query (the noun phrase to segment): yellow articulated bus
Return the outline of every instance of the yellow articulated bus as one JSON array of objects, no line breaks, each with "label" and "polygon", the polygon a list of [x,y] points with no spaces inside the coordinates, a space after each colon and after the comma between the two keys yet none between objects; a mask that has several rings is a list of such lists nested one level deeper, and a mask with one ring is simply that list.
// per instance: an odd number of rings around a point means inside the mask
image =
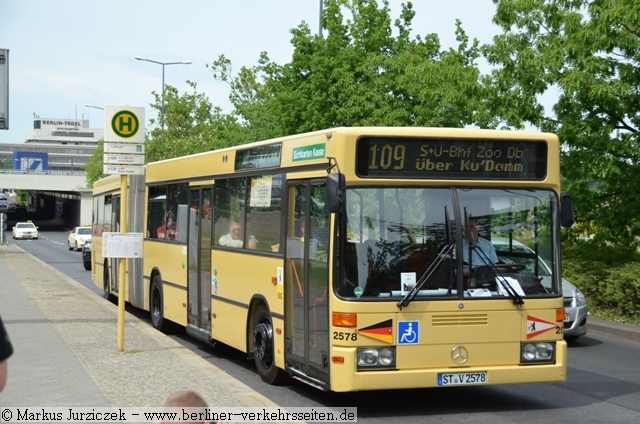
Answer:
[{"label": "yellow articulated bus", "polygon": [[[142,259],[127,261],[126,301],[150,311],[153,325],[161,330],[177,324],[199,340],[223,342],[252,356],[262,381],[275,384],[290,376],[323,390],[346,391],[565,381],[567,350],[563,337],[564,312],[560,271],[560,228],[573,223],[571,199],[560,191],[559,142],[553,134],[469,129],[366,127],[331,129],[275,139],[147,164],[145,177],[130,177],[128,231],[145,233]],[[110,177],[94,185],[94,234],[117,230],[119,177]],[[115,267],[99,254],[100,240],[94,240],[94,282],[110,297],[119,294]]]}]

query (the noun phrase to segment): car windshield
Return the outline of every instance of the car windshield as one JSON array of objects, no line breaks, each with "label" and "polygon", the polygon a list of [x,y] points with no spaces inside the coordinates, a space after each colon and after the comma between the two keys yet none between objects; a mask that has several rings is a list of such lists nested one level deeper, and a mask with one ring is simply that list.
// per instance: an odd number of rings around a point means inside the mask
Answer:
[{"label": "car windshield", "polygon": [[91,233],[91,228],[79,228],[77,232],[78,235],[90,235]]},{"label": "car windshield", "polygon": [[31,223],[18,223],[16,227],[20,229],[34,229],[35,227],[35,225]]},{"label": "car windshield", "polygon": [[336,294],[346,298],[376,299],[385,298],[395,301],[407,295],[416,285],[420,286],[416,298],[444,298],[475,297],[482,298],[507,295],[497,283],[497,277],[506,277],[524,297],[531,296],[557,295],[561,293],[558,262],[559,226],[555,221],[558,213],[557,193],[549,190],[513,190],[465,188],[381,188],[348,188],[346,198],[346,212],[343,227],[338,230],[339,259],[341,274],[335,281]]}]

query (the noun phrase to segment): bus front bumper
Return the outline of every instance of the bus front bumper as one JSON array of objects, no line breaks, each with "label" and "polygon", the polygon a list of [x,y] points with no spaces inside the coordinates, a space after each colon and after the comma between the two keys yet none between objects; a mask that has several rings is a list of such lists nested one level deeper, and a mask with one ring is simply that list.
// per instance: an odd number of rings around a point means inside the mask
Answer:
[{"label": "bus front bumper", "polygon": [[[344,356],[345,360],[343,364],[332,364],[331,373],[331,390],[338,392],[373,390],[401,389],[443,387],[458,387],[462,385],[475,385],[473,386],[531,383],[562,382],[566,380],[566,360],[567,356],[566,343],[558,341],[556,351],[555,362],[550,364],[522,364],[463,367],[449,367],[414,369],[378,370],[357,371],[356,366],[356,350],[348,348],[334,348],[332,353]],[[445,377],[444,376],[462,376],[468,375],[477,376],[484,376],[476,382],[468,383],[464,382],[460,383],[458,378]]]}]

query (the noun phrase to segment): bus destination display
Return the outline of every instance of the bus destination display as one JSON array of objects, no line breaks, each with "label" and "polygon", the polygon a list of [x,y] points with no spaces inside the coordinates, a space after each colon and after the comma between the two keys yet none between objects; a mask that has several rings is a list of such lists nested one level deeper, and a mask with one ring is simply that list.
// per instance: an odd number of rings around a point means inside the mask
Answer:
[{"label": "bus destination display", "polygon": [[387,178],[391,177],[443,179],[505,179],[538,180],[545,178],[547,167],[547,144],[542,141],[522,141],[446,138],[417,138],[363,137],[357,141],[357,172],[360,177],[371,178]]}]

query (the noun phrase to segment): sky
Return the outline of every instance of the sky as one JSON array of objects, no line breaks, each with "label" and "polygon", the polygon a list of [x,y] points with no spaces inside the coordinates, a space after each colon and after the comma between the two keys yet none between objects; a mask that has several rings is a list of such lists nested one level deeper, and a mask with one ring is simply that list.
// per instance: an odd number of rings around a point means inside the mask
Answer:
[{"label": "sky", "polygon": [[[104,111],[86,106],[124,105],[146,107],[146,120],[157,117],[156,111],[149,106],[154,100],[153,91],[162,92],[162,65],[133,59],[136,55],[159,62],[192,61],[189,65],[164,65],[165,84],[175,86],[181,94],[189,90],[186,80],[197,83],[198,91],[205,94],[214,105],[219,106],[227,113],[231,111],[228,84],[213,79],[212,72],[205,67],[223,54],[232,61],[234,73],[244,66],[250,67],[257,64],[261,52],[265,51],[272,61],[282,64],[290,62],[292,51],[290,30],[306,21],[313,33],[319,30],[320,0],[0,0],[0,48],[9,49],[9,130],[0,130],[0,142],[20,143],[33,132],[33,118],[89,119],[91,128],[104,128]],[[460,19],[468,36],[486,44],[500,31],[491,21],[496,8],[491,0],[413,0],[413,6],[416,13],[412,26],[414,35],[439,34],[443,49],[455,46],[455,20]],[[404,0],[389,0],[392,21],[398,17]]]}]

